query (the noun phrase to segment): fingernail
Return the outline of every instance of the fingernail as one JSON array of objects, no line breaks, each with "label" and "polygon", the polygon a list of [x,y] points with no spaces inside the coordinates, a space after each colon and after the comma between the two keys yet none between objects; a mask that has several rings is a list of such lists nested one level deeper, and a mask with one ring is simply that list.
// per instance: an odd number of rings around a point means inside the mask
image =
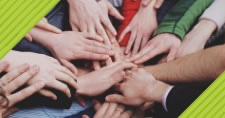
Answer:
[{"label": "fingernail", "polygon": [[81,106],[85,107],[86,105],[87,104],[83,101],[80,102]]},{"label": "fingernail", "polygon": [[23,64],[21,68],[22,70],[26,70],[29,69],[29,65],[27,64]]},{"label": "fingernail", "polygon": [[68,91],[67,89],[68,97],[71,98],[71,94],[69,89]]},{"label": "fingernail", "polygon": [[52,96],[53,101],[54,100],[57,100],[57,97],[56,96]]},{"label": "fingernail", "polygon": [[39,72],[40,70],[40,69],[37,65],[33,65],[35,66],[32,66],[32,70],[35,72]]}]

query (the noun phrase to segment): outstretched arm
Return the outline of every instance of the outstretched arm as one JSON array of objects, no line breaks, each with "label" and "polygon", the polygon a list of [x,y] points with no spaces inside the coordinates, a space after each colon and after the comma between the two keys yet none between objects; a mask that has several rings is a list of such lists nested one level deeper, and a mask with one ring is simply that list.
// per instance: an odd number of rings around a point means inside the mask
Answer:
[{"label": "outstretched arm", "polygon": [[221,74],[225,69],[225,54],[224,56],[225,50],[225,45],[220,45],[222,46],[218,46],[204,50],[194,54],[187,56],[184,57],[171,62],[153,66],[147,66],[143,68],[154,75],[154,76],[157,80],[161,80],[166,82],[177,83],[192,82],[207,81],[211,81],[213,80]]}]

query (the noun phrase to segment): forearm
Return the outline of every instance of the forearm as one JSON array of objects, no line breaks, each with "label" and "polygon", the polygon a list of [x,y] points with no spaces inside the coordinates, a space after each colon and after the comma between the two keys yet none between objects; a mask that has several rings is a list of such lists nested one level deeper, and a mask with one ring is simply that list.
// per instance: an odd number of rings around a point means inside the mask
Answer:
[{"label": "forearm", "polygon": [[32,36],[34,41],[39,43],[44,46],[50,50],[51,50],[52,46],[54,42],[54,39],[55,41],[58,37],[56,36],[60,34],[58,34],[54,33],[42,30],[42,29],[37,28],[33,28],[30,32],[30,33]]},{"label": "forearm", "polygon": [[207,81],[211,81],[215,79],[225,70],[225,47],[223,44],[222,46],[218,46],[204,50],[194,54],[181,58],[171,62],[153,66],[148,66],[144,67],[148,72],[152,73],[154,77],[158,80],[160,80],[171,83],[183,83]]},{"label": "forearm", "polygon": [[[163,33],[171,33],[176,35],[181,39],[183,39],[185,35],[190,29],[197,19],[201,14],[213,1],[214,0],[180,0],[168,13],[164,18],[157,31],[156,35]],[[193,12],[194,11],[196,12]]]}]

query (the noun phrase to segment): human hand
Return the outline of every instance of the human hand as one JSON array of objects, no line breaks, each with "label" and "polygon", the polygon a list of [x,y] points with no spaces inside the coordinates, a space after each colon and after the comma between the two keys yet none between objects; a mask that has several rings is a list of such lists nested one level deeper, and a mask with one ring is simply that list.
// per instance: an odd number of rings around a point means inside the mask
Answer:
[{"label": "human hand", "polygon": [[167,62],[174,60],[176,55],[177,51],[179,48],[181,44],[181,40],[176,36],[174,34],[164,33],[158,35],[148,42],[146,46],[136,55],[132,57],[128,60],[134,62],[136,64],[140,64],[145,62],[153,58],[158,55],[165,53],[168,53],[167,59],[166,57]]},{"label": "human hand", "polygon": [[[127,108],[123,105],[115,103],[111,103],[105,102],[103,104],[99,103],[101,102],[95,101],[94,106],[96,113],[94,116],[94,118],[131,118],[134,113],[134,111],[130,109],[125,109]],[[88,116],[84,115],[83,114],[82,118],[89,118]]]},{"label": "human hand", "polygon": [[109,95],[106,97],[106,101],[109,102],[113,102],[120,103],[128,105],[132,105],[137,106],[142,104],[146,102],[161,102],[162,95],[169,86],[168,85],[157,80],[150,74],[142,69],[140,69],[133,71],[129,72],[128,76],[123,83],[122,83],[118,86],[118,90],[122,93],[122,95],[116,94]]},{"label": "human hand", "polygon": [[[156,0],[156,2],[154,6],[156,9],[160,8],[164,1],[165,0]],[[153,1],[151,0],[142,0],[142,5],[146,7],[147,6]]]},{"label": "human hand", "polygon": [[[154,1],[146,7],[140,7],[138,12],[137,13],[133,18],[129,25],[124,29],[119,38],[119,42],[121,42],[124,38],[124,37],[127,33],[131,32],[131,34],[130,38],[126,47],[126,49],[124,53],[127,55],[132,52],[132,55],[136,55],[140,49],[142,49],[147,43],[150,37],[155,30],[156,30],[157,26],[156,11],[153,6],[155,1],[156,0],[152,0]],[[132,48],[133,46],[133,50]]]},{"label": "human hand", "polygon": [[[23,100],[42,89],[45,85],[46,84],[42,81],[38,81],[35,83],[17,92],[15,92],[17,89],[25,84],[36,75],[37,75],[40,70],[38,66],[35,65],[31,67],[29,65],[25,64],[24,64],[17,67],[2,77],[1,76],[0,83],[0,100],[1,98],[0,105],[0,118],[5,117],[18,110],[14,106],[15,104]],[[1,62],[0,65],[0,72],[6,71],[9,65],[7,62]]]},{"label": "human hand", "polygon": [[184,40],[181,45],[176,56],[176,58],[182,57],[198,51],[204,49],[204,47],[207,41],[210,37],[212,33],[216,30],[216,25],[213,21],[205,19],[202,19],[185,37]]},{"label": "human hand", "polygon": [[[36,27],[37,27],[44,30],[55,33],[60,34],[58,33],[62,33],[62,31],[56,27],[48,23],[48,20],[45,18],[43,18],[37,25],[36,23]],[[32,42],[32,36],[28,33],[25,37],[28,41]]]},{"label": "human hand", "polygon": [[107,0],[103,0],[98,3],[97,2],[96,0],[68,0],[69,5],[70,19],[70,23],[72,27],[73,30],[76,30],[78,27],[81,32],[97,33],[102,37],[103,37],[105,42],[108,44],[110,44],[110,42],[106,32],[105,29],[107,29],[114,35],[118,34],[110,21],[108,16],[109,14],[121,20],[124,18],[119,14],[119,13]]},{"label": "human hand", "polygon": [[[10,66],[7,72],[8,72],[13,69],[19,65],[24,63],[28,63],[30,65],[38,65],[40,68],[40,72],[30,80],[28,82],[29,86],[30,85],[37,83],[39,81],[43,81],[46,83],[46,87],[55,89],[65,93],[69,98],[71,95],[70,91],[68,87],[65,83],[66,83],[73,87],[77,89],[77,85],[74,79],[76,78],[76,76],[66,68],[60,65],[60,63],[55,59],[51,57],[40,54],[33,53],[27,52],[20,52],[12,51],[2,60],[5,60],[9,62],[10,64]],[[38,92],[43,95],[51,98],[54,100],[58,99],[57,98],[57,96],[53,93],[50,91],[46,89],[43,89]]]},{"label": "human hand", "polygon": [[128,63],[117,62],[102,68],[96,71],[89,73],[78,78],[78,84],[79,88],[77,91],[78,94],[82,95],[91,96],[95,96],[103,93],[117,83],[118,83],[123,80],[123,79],[125,75],[124,69],[129,69],[135,67],[135,65]]},{"label": "human hand", "polygon": [[[76,67],[69,61],[82,59],[93,60],[105,60],[107,59],[114,54],[110,47],[102,43],[102,38],[97,35],[92,34],[88,33],[75,32],[71,31],[67,31],[62,33],[57,35],[58,36],[53,37],[52,41],[51,46],[49,46],[51,51],[56,58],[65,66],[73,72],[77,74],[77,72]],[[93,39],[94,40],[89,40],[89,39]]]}]

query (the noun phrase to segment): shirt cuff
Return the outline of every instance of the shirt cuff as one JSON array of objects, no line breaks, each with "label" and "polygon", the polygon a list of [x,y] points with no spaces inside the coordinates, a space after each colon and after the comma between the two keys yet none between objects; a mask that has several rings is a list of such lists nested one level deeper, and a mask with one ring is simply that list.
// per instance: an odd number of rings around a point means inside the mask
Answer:
[{"label": "shirt cuff", "polygon": [[168,112],[168,110],[166,104],[167,97],[170,92],[172,89],[173,88],[175,87],[173,86],[169,86],[165,91],[162,97],[162,104],[165,111]]}]

